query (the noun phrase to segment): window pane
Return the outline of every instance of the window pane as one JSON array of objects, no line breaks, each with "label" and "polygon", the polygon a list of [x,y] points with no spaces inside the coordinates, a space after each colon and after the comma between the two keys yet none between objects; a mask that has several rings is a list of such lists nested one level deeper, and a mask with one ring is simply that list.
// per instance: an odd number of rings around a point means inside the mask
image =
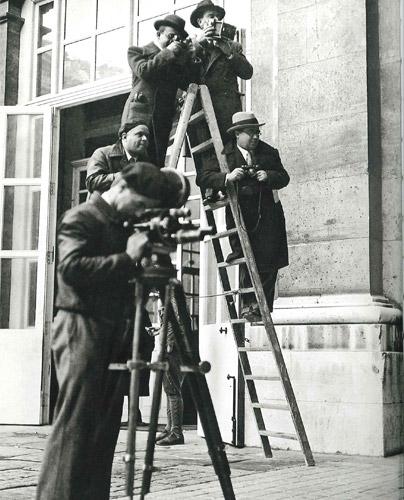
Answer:
[{"label": "window pane", "polygon": [[95,27],[95,0],[66,0],[65,32],[65,37],[70,39],[74,38],[76,39],[83,36],[92,33]]},{"label": "window pane", "polygon": [[[192,12],[196,7],[196,5],[193,5],[188,7],[180,9],[175,9],[175,14],[179,16],[185,20],[186,22],[186,30],[190,36],[194,35],[194,34],[198,33],[198,29],[190,24],[190,16]],[[213,2],[216,4],[219,2]],[[184,2],[181,3],[184,4]]]},{"label": "window pane", "polygon": [[93,58],[93,46],[91,38],[82,41],[70,44],[65,46],[64,57],[64,67],[63,88],[72,87],[90,81],[90,74],[91,62]]},{"label": "window pane", "polygon": [[6,159],[6,166],[5,177],[10,178],[26,178],[39,177],[41,172],[42,158],[42,136],[43,120],[42,116],[36,115],[9,115],[7,118],[7,136]]},{"label": "window pane", "polygon": [[51,70],[52,50],[47,51],[37,55],[37,76],[36,95],[39,96],[44,95],[50,93],[51,89]]},{"label": "window pane", "polygon": [[52,43],[52,32],[54,24],[54,6],[52,2],[39,6],[39,16],[38,39],[38,47],[43,47]]},{"label": "window pane", "polygon": [[126,56],[128,44],[126,34],[126,29],[123,28],[97,36],[96,74],[96,79],[99,79],[113,76],[121,74],[125,72],[129,72],[129,67]]},{"label": "window pane", "polygon": [[210,243],[204,243],[208,245],[207,259],[206,280],[206,288],[202,293],[207,296],[201,299],[201,301],[206,301],[206,308],[205,313],[206,315],[203,319],[203,324],[216,324],[216,305],[217,283],[217,268],[216,261],[213,250],[212,244]]},{"label": "window pane", "polygon": [[18,329],[31,327],[35,326],[36,293],[37,277],[37,261],[33,259],[14,258],[16,259],[0,259],[0,328],[13,328]]},{"label": "window pane", "polygon": [[157,1],[145,0],[139,0],[139,15],[144,18],[145,17],[150,17],[158,15],[161,15],[162,18],[164,15],[169,13],[169,12],[173,6],[173,0],[161,0]]},{"label": "window pane", "polygon": [[98,0],[97,15],[97,26],[98,30],[103,30],[107,29],[126,25],[129,17],[128,6],[128,0]]},{"label": "window pane", "polygon": [[2,250],[38,250],[38,245],[39,223],[40,201],[40,186],[4,186],[4,193],[3,220],[2,244]]},{"label": "window pane", "polygon": [[154,27],[154,21],[160,17],[158,17],[144,21],[138,23],[138,38],[137,45],[140,46],[144,45],[154,40],[156,31]]}]

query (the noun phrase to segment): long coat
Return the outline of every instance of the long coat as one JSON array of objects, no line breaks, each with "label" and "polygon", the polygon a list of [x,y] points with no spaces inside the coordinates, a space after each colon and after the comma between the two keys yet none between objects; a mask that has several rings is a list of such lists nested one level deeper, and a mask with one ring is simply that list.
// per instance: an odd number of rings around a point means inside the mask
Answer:
[{"label": "long coat", "polygon": [[164,162],[173,120],[176,112],[176,95],[178,89],[186,89],[189,83],[198,79],[199,71],[199,64],[193,61],[190,56],[184,52],[178,55],[166,48],[161,50],[152,42],[142,47],[131,46],[128,50],[128,61],[132,71],[132,89],[124,107],[121,123],[143,121],[148,125],[151,133],[149,151],[151,161],[160,167],[164,166]]},{"label": "long coat", "polygon": [[[237,182],[238,200],[259,270],[264,271],[271,269],[278,269],[288,265],[288,253],[285,220],[282,206],[276,193],[274,197],[273,190],[278,190],[288,185],[289,181],[289,176],[283,166],[277,149],[260,140],[255,151],[255,163],[259,165],[259,169],[267,171],[268,181],[263,183],[247,177]],[[212,155],[203,170],[200,177],[201,187],[225,191],[225,178],[226,174],[221,172],[216,157]],[[244,158],[234,140],[226,144],[223,152],[226,156],[230,171],[245,164]],[[234,227],[234,223],[230,208],[226,206],[226,220],[228,228]],[[229,239],[234,251],[239,247],[238,237]]]},{"label": "long coat", "polygon": [[133,315],[133,287],[127,281],[135,275],[136,267],[125,251],[128,234],[112,207],[106,203],[98,193],[94,193],[88,202],[77,206],[67,212],[61,220],[58,230],[58,288],[56,302],[57,313],[52,330],[52,347],[59,386],[59,392],[52,431],[47,443],[38,486],[37,499],[42,500],[78,499],[89,500],[108,500],[114,450],[120,427],[123,399],[127,383],[127,373],[108,370],[110,362],[125,362],[130,355],[131,327]]},{"label": "long coat", "polygon": [[226,134],[226,130],[232,125],[232,115],[237,112],[242,110],[241,95],[238,86],[237,77],[246,80],[251,79],[253,72],[253,68],[243,53],[241,44],[234,42],[229,42],[232,54],[230,59],[219,49],[211,45],[204,47],[196,43],[196,54],[201,59],[202,63],[200,79],[200,83],[207,85],[210,93],[218,125],[224,144],[232,138]]}]

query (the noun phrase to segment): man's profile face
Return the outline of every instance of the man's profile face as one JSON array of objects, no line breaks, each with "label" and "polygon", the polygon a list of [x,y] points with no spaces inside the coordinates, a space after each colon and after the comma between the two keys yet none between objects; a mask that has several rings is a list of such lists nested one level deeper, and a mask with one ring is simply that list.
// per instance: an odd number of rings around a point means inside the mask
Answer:
[{"label": "man's profile face", "polygon": [[125,218],[136,219],[142,215],[145,209],[152,208],[159,208],[161,205],[161,201],[139,194],[125,183],[124,184],[115,201],[115,209]]},{"label": "man's profile face", "polygon": [[216,11],[212,10],[208,10],[206,11],[205,11],[201,18],[198,18],[197,22],[200,28],[203,29],[214,25],[219,19]]},{"label": "man's profile face", "polygon": [[162,48],[166,48],[168,45],[174,41],[180,41],[181,39],[179,32],[175,29],[169,26],[163,26],[160,28],[159,39]]},{"label": "man's profile face", "polygon": [[258,127],[249,127],[235,132],[236,136],[237,144],[242,148],[248,150],[255,150],[258,144],[261,133]]},{"label": "man's profile face", "polygon": [[122,135],[122,143],[126,151],[132,156],[139,157],[143,157],[146,153],[149,142],[149,130],[147,126],[143,125],[138,125]]}]

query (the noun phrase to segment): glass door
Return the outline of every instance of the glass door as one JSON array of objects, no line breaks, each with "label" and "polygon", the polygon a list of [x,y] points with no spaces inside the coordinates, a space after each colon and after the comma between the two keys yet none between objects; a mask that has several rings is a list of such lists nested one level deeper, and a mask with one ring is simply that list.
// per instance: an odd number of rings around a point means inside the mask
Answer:
[{"label": "glass door", "polygon": [[50,193],[51,119],[51,109],[18,107],[0,107],[0,321],[0,424],[39,424],[41,417],[41,385],[43,341],[44,336],[45,282],[47,267],[53,260],[53,252],[48,252],[47,244],[48,222],[48,209]]}]

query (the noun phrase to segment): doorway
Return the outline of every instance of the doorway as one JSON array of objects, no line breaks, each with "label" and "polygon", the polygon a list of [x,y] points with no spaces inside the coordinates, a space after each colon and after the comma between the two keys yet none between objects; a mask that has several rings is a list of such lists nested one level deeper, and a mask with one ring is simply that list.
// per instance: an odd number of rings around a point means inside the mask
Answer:
[{"label": "doorway", "polygon": [[[128,93],[61,110],[60,115],[59,168],[58,183],[57,216],[58,220],[64,212],[74,206],[85,201],[87,197],[87,192],[85,184],[88,160],[97,148],[116,143],[118,139],[118,133],[121,117],[121,113],[127,98]],[[198,329],[199,265],[199,242],[185,245],[179,249],[179,257],[183,265],[181,277],[189,304],[195,339],[194,346],[198,347]],[[191,425],[196,425],[196,412],[186,384],[184,384],[183,394],[184,404],[184,424]],[[50,410],[52,416],[55,405],[58,389],[55,373],[52,366],[50,398]],[[157,302],[150,300],[147,308],[152,322],[157,323]],[[156,347],[159,342],[157,336]]]}]

